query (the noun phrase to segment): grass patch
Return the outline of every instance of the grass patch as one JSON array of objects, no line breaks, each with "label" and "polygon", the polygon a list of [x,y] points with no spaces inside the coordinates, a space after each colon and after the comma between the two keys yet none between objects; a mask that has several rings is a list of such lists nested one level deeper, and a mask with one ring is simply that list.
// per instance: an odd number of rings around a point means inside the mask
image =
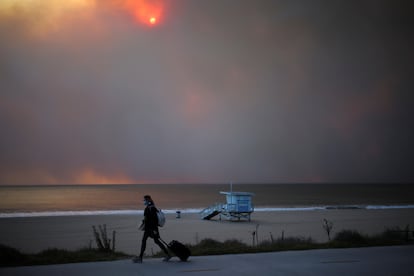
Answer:
[{"label": "grass patch", "polygon": [[405,244],[413,244],[412,234],[406,229],[402,229],[398,227],[387,229],[379,234],[371,236],[362,234],[355,230],[344,230],[337,233],[332,241],[329,243],[330,247],[336,248],[337,247],[352,247],[375,246],[402,245]]},{"label": "grass patch", "polygon": [[331,246],[338,247],[357,247],[366,246],[372,243],[372,239],[368,236],[365,236],[354,230],[344,230],[342,231],[337,233],[334,238],[333,241],[330,242]]},{"label": "grass patch", "polygon": [[[204,239],[195,245],[187,244],[193,256],[233,254],[282,251],[295,250],[325,249],[328,248],[345,248],[375,246],[381,246],[413,244],[412,234],[408,229],[394,228],[386,230],[380,234],[372,236],[364,235],[355,230],[344,230],[337,233],[331,241],[324,243],[318,243],[310,238],[296,237],[286,237],[271,241],[264,241],[254,246],[248,245],[238,240],[233,239],[222,242],[212,239]],[[116,260],[130,258],[130,255],[120,252],[104,251],[96,249],[82,249],[75,251],[71,251],[59,249],[51,249],[45,250],[37,254],[25,254],[13,248],[2,245],[0,245],[0,266],[44,265],[53,264],[106,261]],[[163,256],[163,252],[158,252],[152,257],[159,257]]]},{"label": "grass patch", "polygon": [[216,240],[210,239],[202,239],[198,244],[192,245],[187,245],[189,248],[193,256],[210,255],[233,254],[243,252],[248,252],[250,247],[243,243],[239,241],[234,239],[221,242]]},{"label": "grass patch", "polygon": [[40,265],[86,262],[109,261],[123,259],[129,257],[129,255],[119,252],[106,252],[95,249],[80,249],[75,251],[71,251],[60,249],[48,249],[36,254],[26,254],[8,246],[0,245],[0,266],[17,266]]},{"label": "grass patch", "polygon": [[[296,237],[288,237],[270,241],[264,241],[255,246],[248,245],[238,240],[227,240],[222,242],[212,239],[204,239],[195,245],[189,244],[185,245],[190,249],[192,256],[215,255],[234,254],[268,252],[301,250],[322,249],[335,248],[349,248],[373,246],[383,246],[396,245],[413,244],[413,240],[407,235],[408,231],[398,228],[395,228],[386,230],[380,234],[372,236],[364,235],[355,230],[344,230],[337,233],[331,241],[324,243],[317,243],[312,238]],[[153,257],[159,257],[163,256],[163,252],[158,252]]]},{"label": "grass patch", "polygon": [[27,260],[28,256],[22,253],[16,249],[3,245],[0,245],[0,266],[12,266],[21,265],[27,262]]},{"label": "grass patch", "polygon": [[[320,244],[316,243],[311,238],[293,237],[291,238],[279,239],[275,241],[264,241],[255,246],[248,245],[238,240],[233,239],[222,242],[212,239],[204,239],[194,245],[189,244],[185,245],[190,249],[192,256],[217,255],[232,254],[255,253],[294,250],[304,250],[321,248]],[[154,255],[154,257],[159,257],[163,256],[163,252],[159,252]]]}]

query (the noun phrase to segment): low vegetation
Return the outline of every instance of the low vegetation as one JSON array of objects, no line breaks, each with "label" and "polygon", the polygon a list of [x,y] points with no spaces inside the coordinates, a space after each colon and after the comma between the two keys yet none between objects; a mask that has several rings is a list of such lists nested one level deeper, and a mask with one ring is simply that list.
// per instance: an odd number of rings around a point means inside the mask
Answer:
[{"label": "low vegetation", "polygon": [[0,245],[0,266],[13,266],[36,265],[42,265],[85,262],[105,261],[109,261],[123,259],[129,257],[128,255],[120,252],[106,252],[96,249],[90,249],[88,248],[71,251],[59,249],[48,249],[36,254],[26,254],[8,246]]},{"label": "low vegetation", "polygon": [[[329,241],[325,243],[318,243],[310,238],[294,237],[284,237],[260,242],[253,245],[249,245],[237,240],[228,240],[223,242],[212,239],[204,239],[194,245],[187,245],[190,249],[193,256],[250,253],[282,251],[293,250],[301,250],[335,248],[400,245],[409,244],[413,244],[413,233],[407,229],[393,228],[386,230],[380,234],[372,236],[364,235],[354,230],[344,230],[339,232]],[[31,265],[54,264],[80,262],[86,262],[107,261],[123,259],[132,257],[130,255],[109,250],[103,250],[87,248],[74,251],[70,251],[58,249],[49,249],[36,254],[26,254],[8,246],[0,245],[0,266],[14,266]],[[162,253],[157,253],[153,257],[159,257]]]},{"label": "low vegetation", "polygon": [[240,241],[236,240],[228,240],[221,242],[211,239],[205,239],[195,245],[187,245],[190,249],[193,256],[208,255],[236,254],[245,253],[252,253],[267,252],[289,250],[301,250],[317,248],[318,244],[312,241],[312,239],[296,238],[285,238],[287,239],[274,241],[275,242],[265,241],[260,243],[256,246],[250,246]]},{"label": "low vegetation", "polygon": [[[370,236],[361,234],[357,231],[353,230],[344,230],[337,233],[333,239],[325,243],[317,243],[312,238],[296,237],[288,237],[263,241],[253,246],[246,244],[238,240],[227,240],[222,242],[212,239],[204,239],[195,245],[187,244],[193,256],[231,254],[250,253],[269,252],[295,250],[323,249],[332,248],[348,248],[355,247],[378,246],[400,245],[409,244],[414,244],[412,238],[413,233],[397,228],[389,229],[378,235]],[[160,257],[162,253],[157,253],[154,257]]]}]

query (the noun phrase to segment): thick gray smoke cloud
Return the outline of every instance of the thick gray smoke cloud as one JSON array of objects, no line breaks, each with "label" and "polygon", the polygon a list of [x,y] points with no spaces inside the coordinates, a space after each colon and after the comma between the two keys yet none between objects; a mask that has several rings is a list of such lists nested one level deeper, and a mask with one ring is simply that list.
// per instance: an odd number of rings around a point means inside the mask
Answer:
[{"label": "thick gray smoke cloud", "polygon": [[110,2],[100,1],[85,13],[66,14],[62,25],[43,25],[34,29],[26,13],[0,14],[0,184],[115,182],[280,182],[414,181],[414,175],[410,161],[413,155],[412,108],[413,20],[409,13],[410,1],[192,1],[166,2],[165,19],[156,27],[141,26],[127,13],[111,7]]}]

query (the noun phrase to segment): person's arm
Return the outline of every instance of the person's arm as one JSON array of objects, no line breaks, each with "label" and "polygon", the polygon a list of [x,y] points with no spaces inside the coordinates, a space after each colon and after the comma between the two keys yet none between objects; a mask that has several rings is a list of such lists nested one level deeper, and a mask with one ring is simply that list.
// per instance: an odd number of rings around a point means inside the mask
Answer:
[{"label": "person's arm", "polygon": [[144,210],[144,221],[147,221],[150,214],[149,215],[150,212],[148,211],[150,211],[148,207],[147,206]]}]

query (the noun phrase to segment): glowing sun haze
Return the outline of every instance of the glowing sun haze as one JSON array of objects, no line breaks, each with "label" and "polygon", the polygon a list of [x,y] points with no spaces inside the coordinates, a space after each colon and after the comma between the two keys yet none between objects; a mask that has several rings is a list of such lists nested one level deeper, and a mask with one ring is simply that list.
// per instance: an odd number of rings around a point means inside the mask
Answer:
[{"label": "glowing sun haze", "polygon": [[161,17],[163,13],[163,1],[157,0],[121,0],[120,3],[124,8],[133,14],[138,22],[145,24],[149,24],[153,25],[158,21],[157,19]]},{"label": "glowing sun haze", "polygon": [[5,0],[0,2],[0,16],[3,18],[8,18],[11,20],[15,20],[16,23],[24,25],[27,31],[29,31],[33,34],[39,35],[43,35],[48,32],[58,30],[63,25],[65,20],[69,19],[71,15],[75,14],[78,16],[82,16],[95,7],[95,0],[69,0],[65,1],[53,0],[29,1],[25,0]]},{"label": "glowing sun haze", "polygon": [[412,163],[414,135],[412,129],[414,86],[412,80],[414,59],[412,1],[364,0],[359,1],[199,0],[0,0],[0,184],[145,183],[287,182],[414,182]]},{"label": "glowing sun haze", "polygon": [[106,8],[113,11],[120,10],[134,17],[137,23],[152,25],[159,22],[164,10],[164,5],[162,0],[104,0],[100,1],[96,0],[42,0],[38,1],[22,0],[2,0],[0,3],[0,14],[2,17],[19,19],[26,22],[28,27],[35,33],[40,34],[44,34],[49,31],[58,29],[68,21],[75,20],[82,18],[88,17],[89,19],[96,18],[97,14]]}]

